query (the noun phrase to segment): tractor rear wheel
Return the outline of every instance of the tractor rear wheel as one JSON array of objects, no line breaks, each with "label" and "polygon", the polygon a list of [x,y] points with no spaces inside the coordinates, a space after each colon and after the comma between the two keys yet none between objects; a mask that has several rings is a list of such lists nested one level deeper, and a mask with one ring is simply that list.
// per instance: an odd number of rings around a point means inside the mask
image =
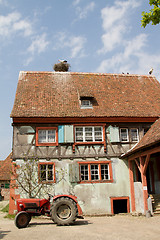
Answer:
[{"label": "tractor rear wheel", "polygon": [[58,225],[68,225],[74,222],[77,216],[77,208],[76,204],[73,200],[69,198],[62,197],[53,202],[51,209],[51,219]]},{"label": "tractor rear wheel", "polygon": [[23,228],[28,227],[26,226],[30,223],[29,222],[31,219],[28,213],[24,211],[22,211],[18,213],[15,218],[15,224],[17,228]]}]

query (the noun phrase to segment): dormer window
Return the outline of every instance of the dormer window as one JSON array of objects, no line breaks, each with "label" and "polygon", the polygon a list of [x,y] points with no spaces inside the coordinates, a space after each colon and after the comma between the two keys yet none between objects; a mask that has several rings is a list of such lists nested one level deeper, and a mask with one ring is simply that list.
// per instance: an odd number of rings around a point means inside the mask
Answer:
[{"label": "dormer window", "polygon": [[82,109],[86,109],[93,108],[92,103],[90,99],[85,99],[81,100],[81,107]]}]

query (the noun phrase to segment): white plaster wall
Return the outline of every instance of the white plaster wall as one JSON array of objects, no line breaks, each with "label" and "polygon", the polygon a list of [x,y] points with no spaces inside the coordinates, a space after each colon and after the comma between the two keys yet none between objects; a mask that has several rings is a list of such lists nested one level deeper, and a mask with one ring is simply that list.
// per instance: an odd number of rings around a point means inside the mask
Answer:
[{"label": "white plaster wall", "polygon": [[[37,197],[41,197],[42,198],[47,197],[47,192],[54,195],[65,194],[72,194],[78,197],[78,201],[81,207],[84,214],[92,215],[105,214],[111,214],[111,204],[110,197],[130,197],[129,174],[128,167],[126,162],[117,158],[113,158],[115,159],[111,159],[112,164],[113,178],[113,183],[96,183],[90,184],[92,183],[81,184],[72,182],[69,182],[69,164],[75,164],[77,161],[69,160],[54,160],[55,164],[56,184],[49,184],[43,187]],[[18,192],[25,198],[25,193],[19,188]],[[104,160],[105,159],[99,159],[99,161]],[[38,174],[35,174],[36,179]],[[84,160],[88,162],[88,159]],[[43,159],[39,161],[44,161]],[[92,159],[92,161],[94,160],[96,159]]]},{"label": "white plaster wall", "polygon": [[135,202],[136,212],[144,214],[144,203],[143,198],[142,183],[140,182],[134,182],[135,199]]},{"label": "white plaster wall", "polygon": [[74,187],[75,195],[79,197],[78,198],[84,214],[94,215],[95,214],[111,214],[111,203],[110,198],[113,197],[121,197],[128,196],[130,197],[129,176],[128,170],[127,166],[124,161],[114,158],[116,159],[111,159],[112,161],[113,179],[113,183],[105,183],[83,184],[79,184]]}]

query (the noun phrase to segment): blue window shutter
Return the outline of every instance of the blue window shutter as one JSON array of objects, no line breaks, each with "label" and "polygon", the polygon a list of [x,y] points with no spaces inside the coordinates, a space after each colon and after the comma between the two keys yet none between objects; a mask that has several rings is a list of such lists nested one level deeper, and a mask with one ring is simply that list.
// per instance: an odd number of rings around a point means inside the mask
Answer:
[{"label": "blue window shutter", "polygon": [[111,126],[110,125],[109,131],[110,129],[110,142],[120,142],[119,133],[119,127],[113,126],[115,127]]},{"label": "blue window shutter", "polygon": [[64,126],[63,125],[59,125],[58,128],[58,143],[64,143]]}]

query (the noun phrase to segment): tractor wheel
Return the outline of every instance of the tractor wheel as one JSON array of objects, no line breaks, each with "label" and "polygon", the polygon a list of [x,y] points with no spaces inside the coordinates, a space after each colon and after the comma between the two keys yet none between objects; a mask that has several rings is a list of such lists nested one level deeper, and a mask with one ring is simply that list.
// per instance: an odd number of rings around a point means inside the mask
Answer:
[{"label": "tractor wheel", "polygon": [[18,213],[15,218],[15,224],[17,228],[23,228],[28,227],[26,226],[30,223],[29,222],[31,219],[28,213],[24,211],[22,211]]},{"label": "tractor wheel", "polygon": [[58,198],[55,202],[53,202],[51,209],[51,219],[58,225],[68,225],[72,223],[76,220],[77,214],[77,208],[76,204],[73,200],[69,198],[61,197],[62,198]]}]

